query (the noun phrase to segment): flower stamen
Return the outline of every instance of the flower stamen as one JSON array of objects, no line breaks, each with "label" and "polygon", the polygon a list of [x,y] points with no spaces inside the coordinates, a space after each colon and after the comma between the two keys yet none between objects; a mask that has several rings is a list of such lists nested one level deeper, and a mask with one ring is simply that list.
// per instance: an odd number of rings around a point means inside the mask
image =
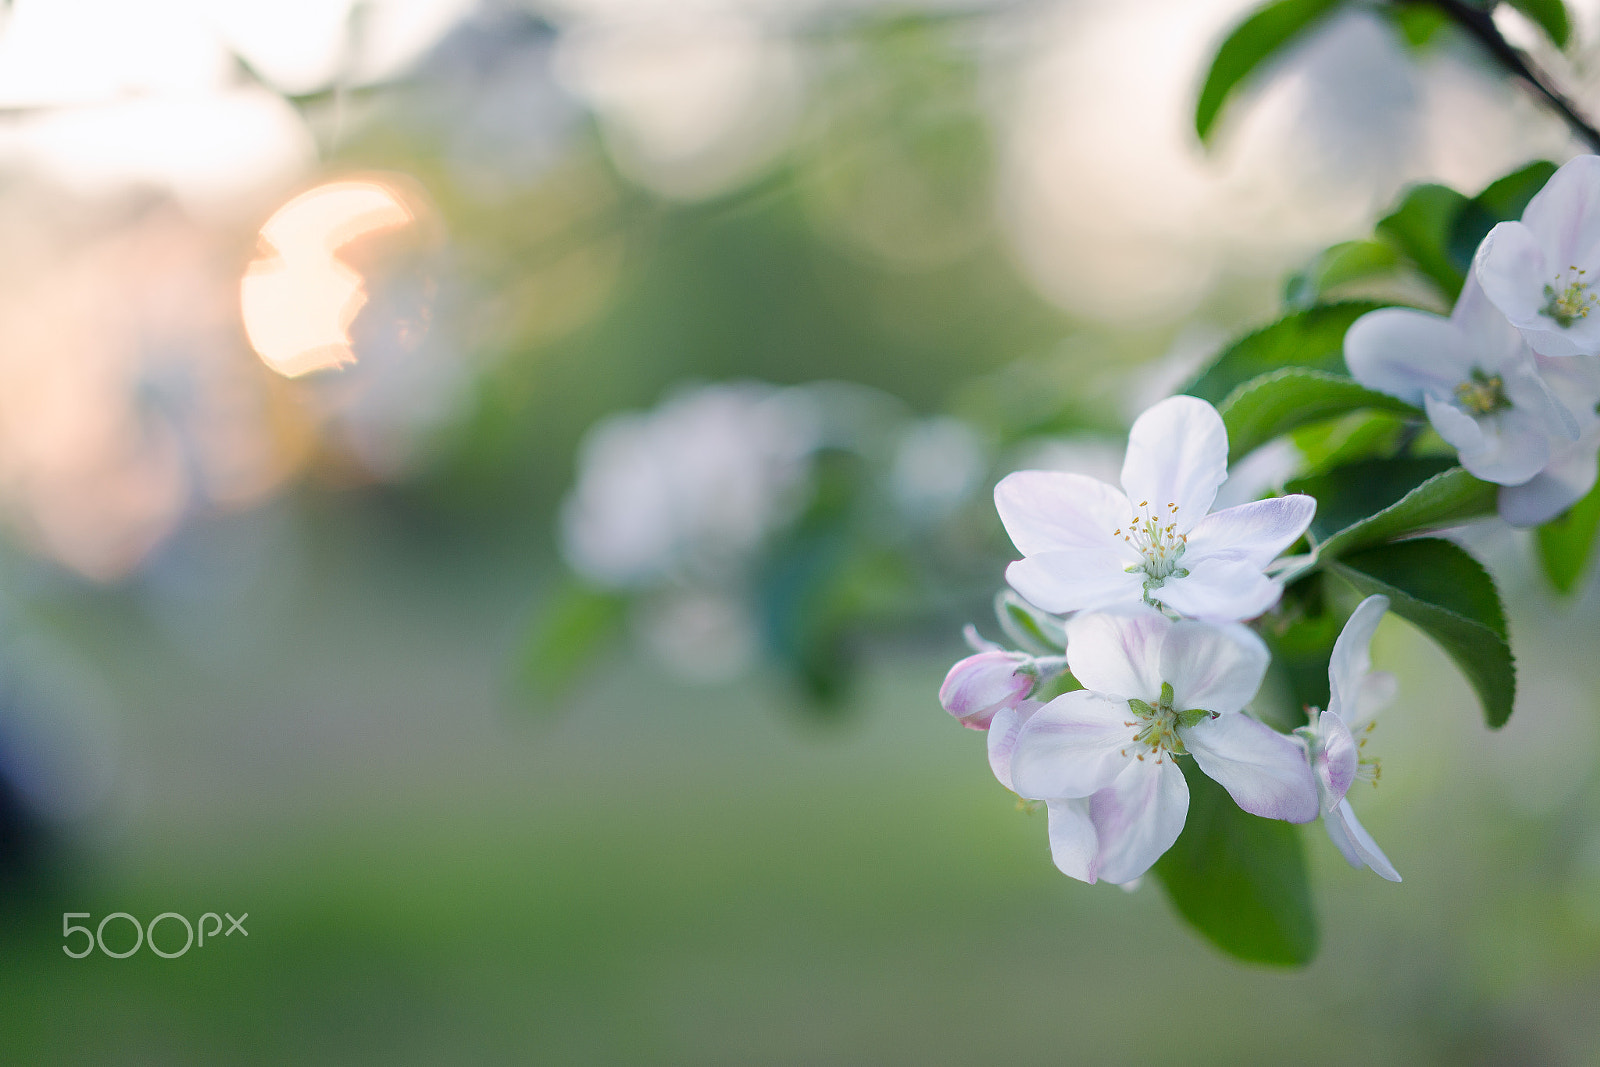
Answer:
[{"label": "flower stamen", "polygon": [[1554,285],[1546,284],[1543,291],[1547,302],[1542,312],[1563,328],[1569,328],[1576,320],[1585,318],[1600,299],[1588,292],[1590,283],[1583,279],[1586,271],[1570,265],[1567,271],[1558,275]]},{"label": "flower stamen", "polygon": [[1474,416],[1484,416],[1513,406],[1505,395],[1503,379],[1498,375],[1489,375],[1482,370],[1474,368],[1470,380],[1464,381],[1455,387],[1457,405]]},{"label": "flower stamen", "polygon": [[[1142,561],[1126,568],[1128,573],[1143,573],[1145,600],[1153,603],[1150,595],[1153,590],[1160,588],[1169,577],[1187,577],[1188,571],[1177,565],[1187,548],[1187,534],[1179,532],[1176,521],[1166,521],[1151,512],[1148,500],[1138,504],[1140,510],[1131,517],[1126,528],[1118,528],[1113,532],[1139,553]],[[1166,519],[1170,520],[1180,508],[1176,503],[1168,502]]]}]

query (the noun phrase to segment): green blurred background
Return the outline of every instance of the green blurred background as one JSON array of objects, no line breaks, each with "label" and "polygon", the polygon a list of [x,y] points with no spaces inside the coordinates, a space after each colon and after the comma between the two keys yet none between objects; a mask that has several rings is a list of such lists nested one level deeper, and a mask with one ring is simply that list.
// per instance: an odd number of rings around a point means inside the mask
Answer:
[{"label": "green blurred background", "polygon": [[[0,39],[0,305],[0,498],[8,525],[0,581],[0,1061],[22,1063],[1297,1063],[1584,1064],[1600,1061],[1600,671],[1595,583],[1565,601],[1541,589],[1525,541],[1490,525],[1463,534],[1506,590],[1522,688],[1511,725],[1492,735],[1445,657],[1398,619],[1379,631],[1377,665],[1400,674],[1402,698],[1376,732],[1384,785],[1356,805],[1407,881],[1397,887],[1345,866],[1314,825],[1305,831],[1322,915],[1322,956],[1301,973],[1240,967],[1214,952],[1170,913],[1158,888],[1085,887],[1053,871],[1042,816],[1021,811],[934,696],[968,620],[994,636],[989,600],[1011,555],[986,494],[1005,471],[1038,464],[1115,471],[1125,424],[1235,334],[1276,314],[1282,276],[1330,241],[1362,235],[1405,182],[1429,177],[1473,189],[1524,160],[1577,148],[1448,34],[1414,55],[1377,19],[1347,16],[1261,83],[1208,155],[1184,125],[1208,50],[1249,5],[1165,0],[957,5],[723,3],[399,4],[105,6],[13,0]],[[810,435],[769,472],[748,538],[597,491],[614,523],[686,529],[653,566],[610,570],[573,515],[605,433],[648,432],[669,461],[699,399],[767,402],[739,433],[796,410]],[[392,192],[414,221],[334,251],[366,279],[346,367],[287,379],[257,360],[240,320],[239,283],[264,221],[296,195],[354,177]],[[67,958],[59,924],[67,913],[248,913],[247,930],[179,957]],[[719,460],[746,449],[737,435],[711,438]],[[1578,8],[1580,39],[1595,41],[1597,12]]]}]

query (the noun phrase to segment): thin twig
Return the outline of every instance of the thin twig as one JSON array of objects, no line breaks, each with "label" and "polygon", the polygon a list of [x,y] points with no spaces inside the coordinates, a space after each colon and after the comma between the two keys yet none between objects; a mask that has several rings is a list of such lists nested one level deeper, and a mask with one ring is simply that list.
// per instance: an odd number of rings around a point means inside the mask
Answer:
[{"label": "thin twig", "polygon": [[1480,43],[1509,74],[1521,81],[1558,113],[1571,129],[1595,151],[1600,152],[1600,131],[1554,83],[1553,79],[1529,57],[1507,41],[1493,21],[1492,11],[1460,0],[1397,0],[1397,2],[1430,3]]}]

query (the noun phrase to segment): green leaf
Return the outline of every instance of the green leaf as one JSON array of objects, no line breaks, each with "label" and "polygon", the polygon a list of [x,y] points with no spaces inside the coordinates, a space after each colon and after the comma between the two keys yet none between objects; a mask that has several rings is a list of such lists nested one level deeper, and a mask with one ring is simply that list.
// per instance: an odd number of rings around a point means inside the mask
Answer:
[{"label": "green leaf", "polygon": [[1600,526],[1600,481],[1586,495],[1561,516],[1540,526],[1536,532],[1537,551],[1544,571],[1554,588],[1565,594],[1572,593],[1586,570]]},{"label": "green leaf", "polygon": [[1317,499],[1318,507],[1308,532],[1313,540],[1320,543],[1397,503],[1418,486],[1455,465],[1451,460],[1441,457],[1406,457],[1364,460],[1289,481],[1284,488],[1287,493],[1306,493]]},{"label": "green leaf", "polygon": [[1230,459],[1235,461],[1261,445],[1301,425],[1328,419],[1356,410],[1369,408],[1421,414],[1401,400],[1368,389],[1348,377],[1300,367],[1287,367],[1261,376],[1235,388],[1218,408],[1228,432]]},{"label": "green leaf", "polygon": [[605,642],[611,639],[621,627],[627,602],[620,594],[595,589],[576,583],[569,583],[558,591],[545,603],[528,635],[519,662],[518,679],[534,695],[545,700],[554,698],[567,688]]},{"label": "green leaf", "polygon": [[1398,253],[1391,245],[1369,240],[1355,240],[1334,245],[1324,250],[1303,270],[1291,276],[1285,287],[1285,304],[1293,308],[1308,308],[1314,306],[1327,291],[1347,283],[1388,275],[1394,271],[1399,261]]},{"label": "green leaf", "polygon": [[1529,164],[1494,181],[1473,199],[1498,221],[1516,220],[1520,218],[1528,203],[1544,186],[1558,167],[1554,162],[1540,160]]},{"label": "green leaf", "polygon": [[1507,3],[1541,28],[1553,44],[1559,49],[1565,49],[1570,36],[1570,23],[1564,0],[1506,0]]},{"label": "green leaf", "polygon": [[1437,284],[1450,303],[1454,303],[1465,280],[1465,268],[1451,256],[1451,239],[1458,216],[1469,202],[1467,197],[1455,190],[1437,184],[1420,184],[1410,188],[1395,211],[1378,222],[1376,229],[1380,235],[1391,242]]},{"label": "green leaf", "polygon": [[1478,479],[1459,467],[1452,467],[1426,479],[1394,503],[1344,527],[1317,546],[1318,560],[1328,559],[1369,546],[1453,525],[1495,513],[1499,487]]},{"label": "green leaf", "polygon": [[1065,651],[1065,632],[1061,621],[1040,611],[1009,589],[1003,589],[996,595],[995,610],[1002,629],[1018,647],[1035,655],[1056,655]]},{"label": "green leaf", "polygon": [[1353,413],[1338,419],[1297,428],[1292,434],[1293,441],[1302,456],[1309,473],[1321,473],[1336,467],[1382,456],[1395,455],[1411,422],[1393,412],[1368,410]]},{"label": "green leaf", "polygon": [[1219,405],[1238,386],[1264,374],[1288,366],[1304,367],[1336,374],[1344,374],[1343,339],[1346,331],[1358,317],[1385,305],[1368,301],[1350,301],[1317,306],[1293,313],[1249,334],[1230,345],[1184,389],[1186,393]]},{"label": "green leaf", "polygon": [[1392,610],[1428,634],[1457,664],[1478,695],[1488,725],[1493,729],[1503,726],[1512,712],[1515,694],[1515,666],[1499,594],[1487,570],[1457,545],[1440,539],[1422,538],[1368,549],[1326,564],[1328,571],[1351,583],[1363,596],[1381,593],[1390,598]]},{"label": "green leaf", "polygon": [[1179,914],[1219,949],[1241,960],[1286,966],[1308,964],[1317,952],[1318,934],[1299,829],[1291,824],[1251,815],[1240,810],[1224,788],[1199,771],[1191,759],[1179,760],[1191,795],[1183,834],[1152,868]]},{"label": "green leaf", "polygon": [[1429,4],[1417,3],[1385,4],[1382,9],[1390,18],[1399,31],[1408,48],[1415,54],[1426,49],[1438,32],[1451,23],[1442,10]]},{"label": "green leaf", "polygon": [[1195,129],[1203,143],[1207,140],[1224,105],[1235,90],[1265,61],[1338,6],[1343,0],[1277,0],[1258,9],[1235,28],[1219,47],[1201,90],[1196,107]]},{"label": "green leaf", "polygon": [[1497,180],[1463,206],[1452,223],[1447,245],[1448,259],[1464,274],[1469,271],[1478,246],[1491,229],[1499,222],[1519,219],[1527,203],[1546,183],[1556,169],[1555,163],[1539,160]]}]

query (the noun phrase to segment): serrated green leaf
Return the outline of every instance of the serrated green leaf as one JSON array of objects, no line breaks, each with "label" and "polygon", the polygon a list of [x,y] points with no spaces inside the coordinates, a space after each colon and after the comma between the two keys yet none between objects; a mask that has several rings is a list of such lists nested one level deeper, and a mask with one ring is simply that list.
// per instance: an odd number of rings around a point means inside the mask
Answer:
[{"label": "serrated green leaf", "polygon": [[1399,261],[1398,253],[1392,246],[1372,240],[1354,240],[1334,245],[1323,251],[1303,270],[1292,275],[1285,288],[1285,304],[1292,308],[1308,308],[1314,306],[1326,292],[1343,284],[1387,275],[1393,272]]},{"label": "serrated green leaf", "polygon": [[1308,964],[1317,952],[1318,934],[1299,828],[1281,821],[1262,818],[1243,812],[1221,786],[1199,771],[1192,759],[1179,760],[1191,795],[1185,828],[1175,844],[1152,868],[1179,914],[1219,949],[1241,960],[1285,966]]},{"label": "serrated green leaf", "polygon": [[558,590],[545,602],[528,634],[518,665],[518,680],[536,697],[546,700],[556,697],[569,686],[605,642],[613,637],[621,627],[627,602],[621,594],[572,583]]},{"label": "serrated green leaf", "polygon": [[1232,31],[1218,49],[1199,95],[1195,115],[1195,129],[1202,142],[1207,141],[1224,105],[1236,89],[1269,58],[1341,4],[1343,0],[1277,0],[1256,10]]},{"label": "serrated green leaf", "polygon": [[1348,582],[1364,596],[1380,593],[1390,597],[1392,610],[1424,631],[1451,657],[1476,691],[1489,727],[1502,727],[1512,712],[1515,695],[1515,667],[1503,610],[1497,590],[1486,569],[1457,545],[1440,539],[1422,538],[1372,548],[1326,563],[1328,571]]},{"label": "serrated green leaf", "polygon": [[1505,0],[1508,4],[1539,26],[1554,45],[1559,49],[1564,49],[1570,37],[1570,20],[1563,0]]},{"label": "serrated green leaf", "polygon": [[1377,223],[1377,233],[1391,242],[1437,285],[1449,302],[1453,304],[1465,280],[1465,268],[1457,263],[1451,255],[1451,241],[1457,218],[1469,202],[1467,197],[1456,190],[1438,184],[1420,184],[1408,189],[1397,209]]},{"label": "serrated green leaf", "polygon": [[1292,480],[1285,485],[1286,492],[1309,494],[1317,500],[1318,507],[1308,532],[1313,541],[1321,543],[1398,503],[1408,494],[1431,478],[1456,466],[1452,460],[1442,457],[1405,457],[1361,461],[1334,468],[1321,473]]},{"label": "serrated green leaf", "polygon": [[1565,595],[1573,592],[1587,568],[1600,526],[1600,481],[1586,495],[1561,516],[1540,526],[1536,532],[1537,551],[1544,572],[1554,588]]},{"label": "serrated green leaf", "polygon": [[1360,316],[1385,305],[1369,301],[1348,301],[1317,306],[1290,314],[1237,340],[1224,351],[1182,391],[1215,404],[1221,404],[1236,387],[1252,379],[1287,366],[1303,367],[1344,375],[1343,338],[1350,325]]},{"label": "serrated green leaf", "polygon": [[1235,388],[1218,408],[1227,429],[1231,461],[1235,461],[1259,446],[1299,426],[1366,408],[1421,414],[1409,405],[1391,396],[1368,389],[1348,377],[1300,367],[1287,367],[1258,377]]},{"label": "serrated green leaf", "polygon": [[1395,454],[1410,422],[1392,411],[1359,411],[1335,420],[1299,427],[1291,435],[1309,473],[1322,473],[1339,466]]},{"label": "serrated green leaf", "polygon": [[1359,549],[1423,532],[1436,530],[1495,513],[1499,487],[1478,479],[1459,467],[1453,467],[1426,479],[1394,503],[1341,529],[1317,546],[1318,560],[1330,559]]}]

